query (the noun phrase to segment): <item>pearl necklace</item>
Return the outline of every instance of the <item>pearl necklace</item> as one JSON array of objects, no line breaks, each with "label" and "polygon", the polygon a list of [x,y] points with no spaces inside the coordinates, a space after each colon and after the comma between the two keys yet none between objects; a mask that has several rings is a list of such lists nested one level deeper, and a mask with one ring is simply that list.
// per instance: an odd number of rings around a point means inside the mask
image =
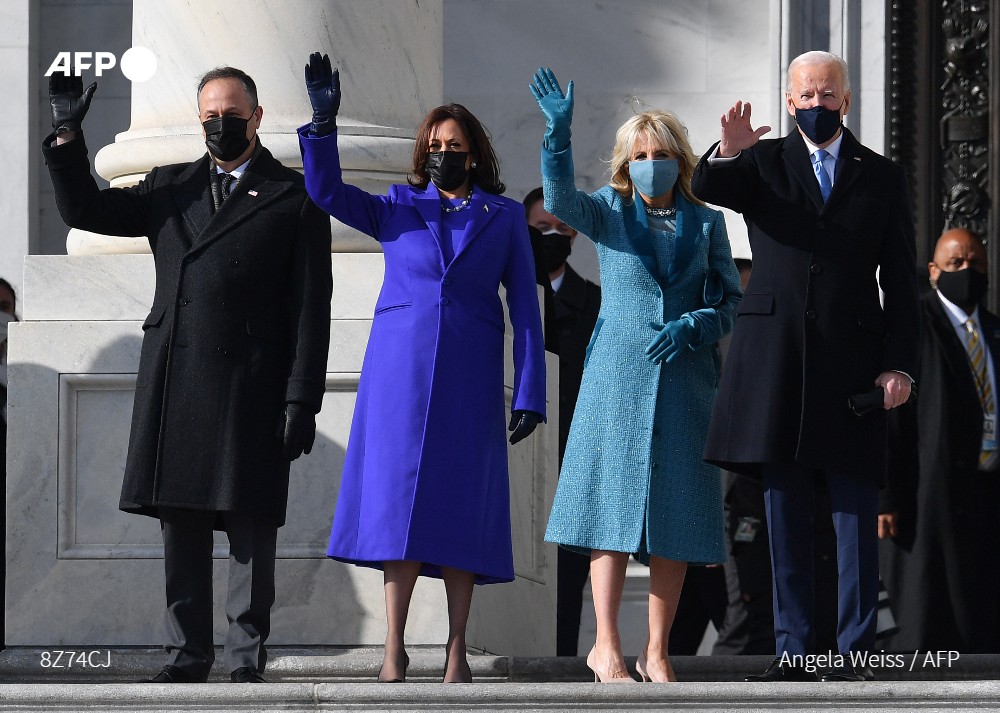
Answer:
[{"label": "pearl necklace", "polygon": [[672,218],[676,216],[677,210],[676,205],[668,208],[658,208],[647,205],[645,205],[645,211],[647,215],[657,218]]},{"label": "pearl necklace", "polygon": [[455,206],[449,206],[443,203],[442,202],[442,207],[445,213],[453,213],[461,210],[469,206],[471,202],[471,194],[464,199],[459,205]]}]

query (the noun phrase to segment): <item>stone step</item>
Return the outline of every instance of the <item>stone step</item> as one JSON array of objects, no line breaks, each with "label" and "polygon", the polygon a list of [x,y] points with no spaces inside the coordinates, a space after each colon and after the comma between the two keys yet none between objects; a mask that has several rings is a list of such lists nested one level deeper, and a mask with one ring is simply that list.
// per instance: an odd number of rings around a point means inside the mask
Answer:
[{"label": "stone step", "polygon": [[[406,684],[379,684],[374,681],[382,656],[382,648],[274,647],[267,668],[265,685],[233,685],[219,663],[214,667],[211,684],[161,685],[133,683],[156,672],[163,661],[163,650],[147,648],[36,649],[13,648],[0,652],[0,711],[199,711],[206,713],[217,711],[529,711],[696,710],[709,713],[716,711],[817,711],[834,707],[838,711],[923,711],[1000,710],[1000,680],[1000,656],[964,656],[940,666],[914,665],[914,671],[879,670],[880,680],[867,683],[748,684],[741,681],[745,675],[762,671],[770,656],[676,657],[672,661],[681,684],[595,685],[583,658],[524,658],[474,654],[469,656],[475,684],[447,685],[440,683],[444,663],[442,646],[413,646],[408,649],[411,661]],[[634,658],[626,661],[634,671]]]},{"label": "stone step", "polygon": [[[164,663],[163,649],[130,647],[54,648],[12,647],[0,652],[0,684],[81,683],[128,683],[152,676]],[[269,682],[280,683],[374,682],[382,659],[382,647],[315,647],[270,647],[265,676]],[[475,682],[542,683],[592,682],[592,676],[583,657],[542,658],[510,657],[470,652],[469,660]],[[1000,678],[1000,655],[961,655],[950,660],[943,651],[940,659],[921,654],[914,660],[908,655],[904,667],[874,667],[879,681],[990,680]],[[742,682],[745,676],[763,671],[771,660],[769,656],[678,656],[671,659],[680,682]],[[408,651],[411,661],[407,676],[408,682],[423,683],[440,682],[443,674],[444,655],[442,646],[409,646]],[[211,677],[213,682],[228,682],[228,672],[223,668],[219,649]],[[634,672],[634,656],[625,660]]]},{"label": "stone step", "polygon": [[308,712],[317,711],[419,712],[436,711],[653,711],[697,710],[702,713],[792,711],[825,711],[832,708],[841,713],[872,711],[883,713],[918,710],[922,712],[1000,710],[1000,683],[989,681],[951,681],[943,682],[875,682],[851,684],[765,684],[690,682],[663,685],[643,684],[606,685],[589,683],[478,683],[463,685],[432,684],[310,683],[157,685],[97,684],[0,684],[0,711],[98,711],[112,713],[131,711],[187,712],[258,711]]}]

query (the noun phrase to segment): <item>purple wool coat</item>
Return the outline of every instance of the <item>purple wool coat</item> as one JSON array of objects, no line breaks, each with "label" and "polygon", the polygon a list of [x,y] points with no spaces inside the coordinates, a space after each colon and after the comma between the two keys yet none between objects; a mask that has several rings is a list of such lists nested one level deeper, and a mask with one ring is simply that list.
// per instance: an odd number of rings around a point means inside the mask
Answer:
[{"label": "purple wool coat", "polygon": [[440,576],[441,565],[473,572],[479,584],[513,581],[504,387],[504,316],[498,288],[504,284],[513,331],[514,383],[511,408],[545,413],[544,349],[532,254],[522,204],[474,187],[465,234],[456,243],[455,258],[446,266],[441,247],[442,206],[437,187],[391,186],[387,196],[373,195],[342,182],[336,132],[324,137],[309,136],[307,125],[299,131],[307,191],[317,205],[339,221],[381,241],[386,270],[362,367],[354,415],[328,550],[329,558],[379,568],[385,560],[421,561],[423,575]]}]

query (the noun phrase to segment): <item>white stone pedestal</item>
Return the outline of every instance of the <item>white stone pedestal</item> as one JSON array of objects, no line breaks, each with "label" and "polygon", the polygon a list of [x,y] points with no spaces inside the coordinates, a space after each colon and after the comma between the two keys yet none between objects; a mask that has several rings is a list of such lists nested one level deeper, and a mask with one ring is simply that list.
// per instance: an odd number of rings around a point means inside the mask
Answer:
[{"label": "white stone pedestal", "polygon": [[[127,445],[142,322],[148,311],[155,282],[151,255],[106,255],[102,256],[29,256],[25,263],[24,321],[10,328],[8,416],[6,644],[35,647],[157,645],[161,642],[164,601],[161,540],[157,520],[117,511]],[[361,364],[382,273],[381,254],[335,254],[331,333],[326,392],[314,452],[293,463],[287,525],[279,531],[276,599],[270,643],[277,645],[379,645],[384,639],[384,609],[381,572],[331,562],[324,557],[350,425]],[[495,653],[538,656],[555,653],[555,550],[541,541],[557,477],[557,423],[555,417],[510,453],[516,583],[476,588],[468,644]],[[420,580],[416,588],[407,629],[408,643],[443,643],[447,636],[446,604],[440,580]],[[226,626],[222,597],[225,587],[227,546],[221,534],[216,547],[216,638],[220,641]],[[556,376],[548,382],[549,412],[557,410]],[[548,354],[548,374],[558,374],[555,357]],[[508,366],[506,380],[509,398],[513,370]]]}]

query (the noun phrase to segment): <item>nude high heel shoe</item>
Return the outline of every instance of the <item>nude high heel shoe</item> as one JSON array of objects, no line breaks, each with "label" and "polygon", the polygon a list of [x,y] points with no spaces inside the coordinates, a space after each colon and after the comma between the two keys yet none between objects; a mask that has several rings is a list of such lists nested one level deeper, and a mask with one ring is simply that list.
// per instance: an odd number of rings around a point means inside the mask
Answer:
[{"label": "nude high heel shoe", "polygon": [[638,657],[636,663],[636,672],[640,677],[642,682],[650,682],[651,679],[646,670],[646,656],[643,650]]},{"label": "nude high heel shoe", "polygon": [[595,678],[595,682],[608,683],[634,683],[635,681],[630,675],[627,677],[612,677],[610,671],[602,671],[598,669],[595,654],[595,649],[592,649],[588,655],[587,660],[588,667],[593,671]]},{"label": "nude high heel shoe", "polygon": [[[648,671],[646,654],[644,650],[638,657],[636,663],[636,671],[643,682],[660,682],[658,681],[654,681]],[[673,676],[673,671],[668,662],[669,676]],[[666,682],[670,682],[669,678]]]}]

